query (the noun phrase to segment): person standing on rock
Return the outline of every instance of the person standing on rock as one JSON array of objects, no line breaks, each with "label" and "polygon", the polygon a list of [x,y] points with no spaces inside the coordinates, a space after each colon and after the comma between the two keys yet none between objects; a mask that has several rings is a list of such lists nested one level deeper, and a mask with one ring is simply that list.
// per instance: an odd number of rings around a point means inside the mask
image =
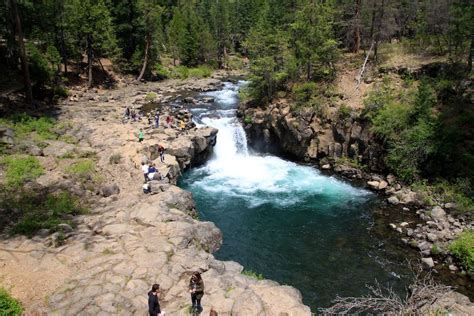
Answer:
[{"label": "person standing on rock", "polygon": [[155,116],[155,128],[158,128],[159,126],[159,113],[156,113]]},{"label": "person standing on rock", "polygon": [[149,315],[152,316],[157,316],[161,314],[161,311],[159,301],[159,292],[158,294],[159,288],[159,284],[153,284],[152,288],[150,292],[148,292],[148,299]]},{"label": "person standing on rock", "polygon": [[141,143],[144,139],[144,133],[142,129],[140,129],[138,135],[138,141]]},{"label": "person standing on rock", "polygon": [[191,277],[189,284],[189,291],[191,294],[192,307],[191,310],[192,313],[200,312],[202,311],[201,300],[204,294],[204,283],[199,272],[194,272]]},{"label": "person standing on rock", "polygon": [[158,145],[158,150],[161,164],[162,163],[164,163],[164,155],[165,149],[162,145]]}]

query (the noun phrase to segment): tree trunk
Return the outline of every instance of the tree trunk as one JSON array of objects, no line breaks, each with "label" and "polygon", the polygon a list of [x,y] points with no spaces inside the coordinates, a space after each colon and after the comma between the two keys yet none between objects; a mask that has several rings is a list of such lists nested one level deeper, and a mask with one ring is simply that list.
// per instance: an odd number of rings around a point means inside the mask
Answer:
[{"label": "tree trunk", "polygon": [[374,4],[373,5],[371,21],[370,34],[370,41],[373,42],[374,40],[374,31],[376,19],[377,5],[377,0],[374,0]]},{"label": "tree trunk", "polygon": [[143,80],[142,79],[146,71],[148,60],[148,56],[151,43],[151,38],[150,34],[147,34],[146,38],[146,42],[144,58],[143,65],[140,73],[137,79],[137,81]]},{"label": "tree trunk", "polygon": [[33,101],[31,81],[29,73],[28,62],[25,48],[24,44],[24,40],[22,31],[21,22],[17,6],[16,0],[10,0],[11,9],[15,24],[15,31],[18,43],[20,53],[21,65],[25,91],[26,102],[30,105],[32,105]]},{"label": "tree trunk", "polygon": [[68,71],[67,66],[67,57],[65,41],[64,36],[64,30],[62,26],[61,29],[61,51],[62,59],[64,66],[64,72],[67,76]]},{"label": "tree trunk", "polygon": [[87,45],[88,65],[88,87],[91,88],[93,83],[93,53],[92,42],[92,38],[91,34],[88,34],[87,39]]},{"label": "tree trunk", "polygon": [[374,58],[375,62],[377,62],[378,52],[378,45],[381,39],[381,36],[382,26],[384,15],[384,8],[385,0],[382,0],[380,10],[380,15],[378,23],[377,32],[376,36],[375,37],[374,54]]},{"label": "tree trunk", "polygon": [[472,70],[472,61],[473,57],[474,43],[474,36],[471,36],[470,47],[468,59],[468,72],[471,72]]},{"label": "tree trunk", "polygon": [[308,61],[307,64],[307,80],[310,81],[312,77],[312,66],[311,61]]},{"label": "tree trunk", "polygon": [[360,46],[361,39],[360,34],[360,12],[361,0],[355,0],[355,13],[354,20],[355,24],[354,31],[354,40],[352,52],[354,53],[358,53]]}]

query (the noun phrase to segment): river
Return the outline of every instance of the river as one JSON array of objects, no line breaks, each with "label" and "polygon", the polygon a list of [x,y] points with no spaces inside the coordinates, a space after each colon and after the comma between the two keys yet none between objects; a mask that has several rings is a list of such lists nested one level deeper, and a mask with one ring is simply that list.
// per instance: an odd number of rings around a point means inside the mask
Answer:
[{"label": "river", "polygon": [[364,189],[330,176],[324,175],[316,168],[295,163],[271,155],[267,155],[249,150],[244,129],[236,117],[236,109],[238,105],[238,89],[244,82],[226,84],[221,90],[203,93],[199,97],[213,97],[215,102],[205,106],[201,104],[191,108],[197,125],[208,125],[219,129],[217,141],[213,156],[204,166],[192,169],[184,174],[179,183],[182,188],[192,192],[197,205],[200,219],[214,222],[223,232],[224,239],[223,246],[215,255],[218,259],[237,261],[248,269],[280,283],[294,286],[302,292],[304,302],[314,310],[321,307],[327,307],[336,296],[358,296],[367,294],[366,284],[373,284],[376,279],[381,283],[393,286],[398,293],[403,294],[409,277],[404,258],[387,247],[385,242],[374,232],[374,211],[381,203],[377,196]]}]

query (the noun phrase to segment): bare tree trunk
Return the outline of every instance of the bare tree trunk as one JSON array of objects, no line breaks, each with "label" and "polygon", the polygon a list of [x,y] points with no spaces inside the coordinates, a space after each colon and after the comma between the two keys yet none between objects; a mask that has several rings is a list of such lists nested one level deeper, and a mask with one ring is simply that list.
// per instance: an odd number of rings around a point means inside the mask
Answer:
[{"label": "bare tree trunk", "polygon": [[25,92],[26,102],[30,105],[32,105],[33,101],[31,81],[29,73],[28,62],[25,48],[24,44],[24,40],[22,31],[21,22],[17,6],[16,0],[10,0],[11,9],[15,24],[15,31],[17,39],[20,52],[21,65],[23,77]]},{"label": "bare tree trunk", "polygon": [[64,72],[67,76],[68,71],[67,66],[67,58],[64,35],[64,30],[61,26],[60,38],[61,36],[61,51],[62,59],[64,66]]},{"label": "bare tree trunk", "polygon": [[360,34],[360,12],[361,0],[355,0],[355,11],[354,20],[355,24],[354,31],[354,40],[352,52],[354,53],[358,53],[360,46],[361,39]]},{"label": "bare tree trunk", "polygon": [[87,45],[88,65],[88,87],[91,88],[93,83],[93,57],[92,40],[92,36],[89,34],[87,37]]},{"label": "bare tree trunk", "polygon": [[151,38],[150,34],[147,34],[146,38],[146,42],[144,58],[143,65],[140,73],[137,79],[137,81],[143,80],[142,79],[146,71],[148,60],[148,56],[151,43]]},{"label": "bare tree trunk", "polygon": [[369,50],[367,54],[364,62],[360,72],[356,79],[357,83],[356,86],[356,90],[358,90],[364,73],[366,66],[370,56],[372,50],[374,46],[374,42],[372,42],[372,43]]}]

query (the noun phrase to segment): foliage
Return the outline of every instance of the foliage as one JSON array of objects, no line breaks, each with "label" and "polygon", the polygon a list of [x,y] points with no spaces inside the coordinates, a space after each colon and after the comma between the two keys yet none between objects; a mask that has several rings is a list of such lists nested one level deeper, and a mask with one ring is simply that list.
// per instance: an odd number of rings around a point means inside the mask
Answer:
[{"label": "foliage", "polygon": [[55,120],[51,118],[47,117],[34,118],[24,113],[13,115],[4,119],[0,119],[0,124],[12,127],[14,129],[16,137],[25,138],[31,134],[29,133],[35,132],[35,136],[41,140],[50,139],[56,139],[58,135],[54,133],[53,129],[55,125]]},{"label": "foliage", "polygon": [[303,83],[297,83],[293,86],[292,91],[294,95],[294,97],[297,102],[304,103],[308,102],[313,96],[317,90],[317,84],[314,82],[305,82]]},{"label": "foliage", "polygon": [[5,289],[1,288],[0,289],[0,315],[5,316],[18,316],[22,315],[23,311],[23,308],[20,302],[12,297],[10,295]]},{"label": "foliage", "polygon": [[449,249],[452,254],[458,259],[466,270],[472,273],[474,272],[474,231],[465,231],[451,244]]},{"label": "foliage", "polygon": [[338,118],[343,121],[347,120],[351,117],[352,109],[346,105],[344,104],[342,104],[338,109]]},{"label": "foliage", "polygon": [[145,101],[148,102],[152,102],[156,100],[157,98],[157,94],[154,92],[148,92],[145,97]]},{"label": "foliage", "polygon": [[65,223],[70,224],[70,216],[81,214],[85,212],[78,199],[72,196],[69,192],[61,191],[54,193],[47,193],[28,191],[22,191],[4,190],[2,194],[2,200],[0,204],[2,208],[10,213],[10,217],[6,225],[3,220],[1,229],[6,229],[5,225],[10,228],[10,233],[15,234],[20,234],[28,236],[33,236],[39,229],[47,229],[53,232],[59,230],[61,224]]},{"label": "foliage", "polygon": [[170,77],[179,79],[196,78],[206,78],[212,75],[212,70],[209,66],[203,65],[197,67],[191,68],[184,66],[178,66],[170,70]]},{"label": "foliage", "polygon": [[263,275],[250,270],[243,270],[242,273],[244,275],[257,280],[263,280],[265,279]]},{"label": "foliage", "polygon": [[373,125],[372,130],[385,141],[388,149],[387,164],[399,177],[408,182],[412,182],[420,178],[424,166],[429,157],[435,152],[434,136],[437,117],[433,113],[433,108],[436,102],[433,91],[427,82],[423,81],[419,86],[415,96],[410,91],[396,99],[394,92],[385,85],[369,97],[366,103],[366,110],[364,115],[372,120]]},{"label": "foliage", "polygon": [[35,179],[44,173],[44,169],[43,168],[36,157],[30,156],[25,156],[13,155],[4,157],[0,162],[4,169],[5,173],[6,184],[11,187],[18,187],[22,185],[26,181]]},{"label": "foliage", "polygon": [[95,173],[95,162],[89,159],[85,159],[80,161],[79,161],[71,165],[66,168],[66,172],[77,178],[79,180],[83,182],[90,180],[93,180],[93,177]]}]

